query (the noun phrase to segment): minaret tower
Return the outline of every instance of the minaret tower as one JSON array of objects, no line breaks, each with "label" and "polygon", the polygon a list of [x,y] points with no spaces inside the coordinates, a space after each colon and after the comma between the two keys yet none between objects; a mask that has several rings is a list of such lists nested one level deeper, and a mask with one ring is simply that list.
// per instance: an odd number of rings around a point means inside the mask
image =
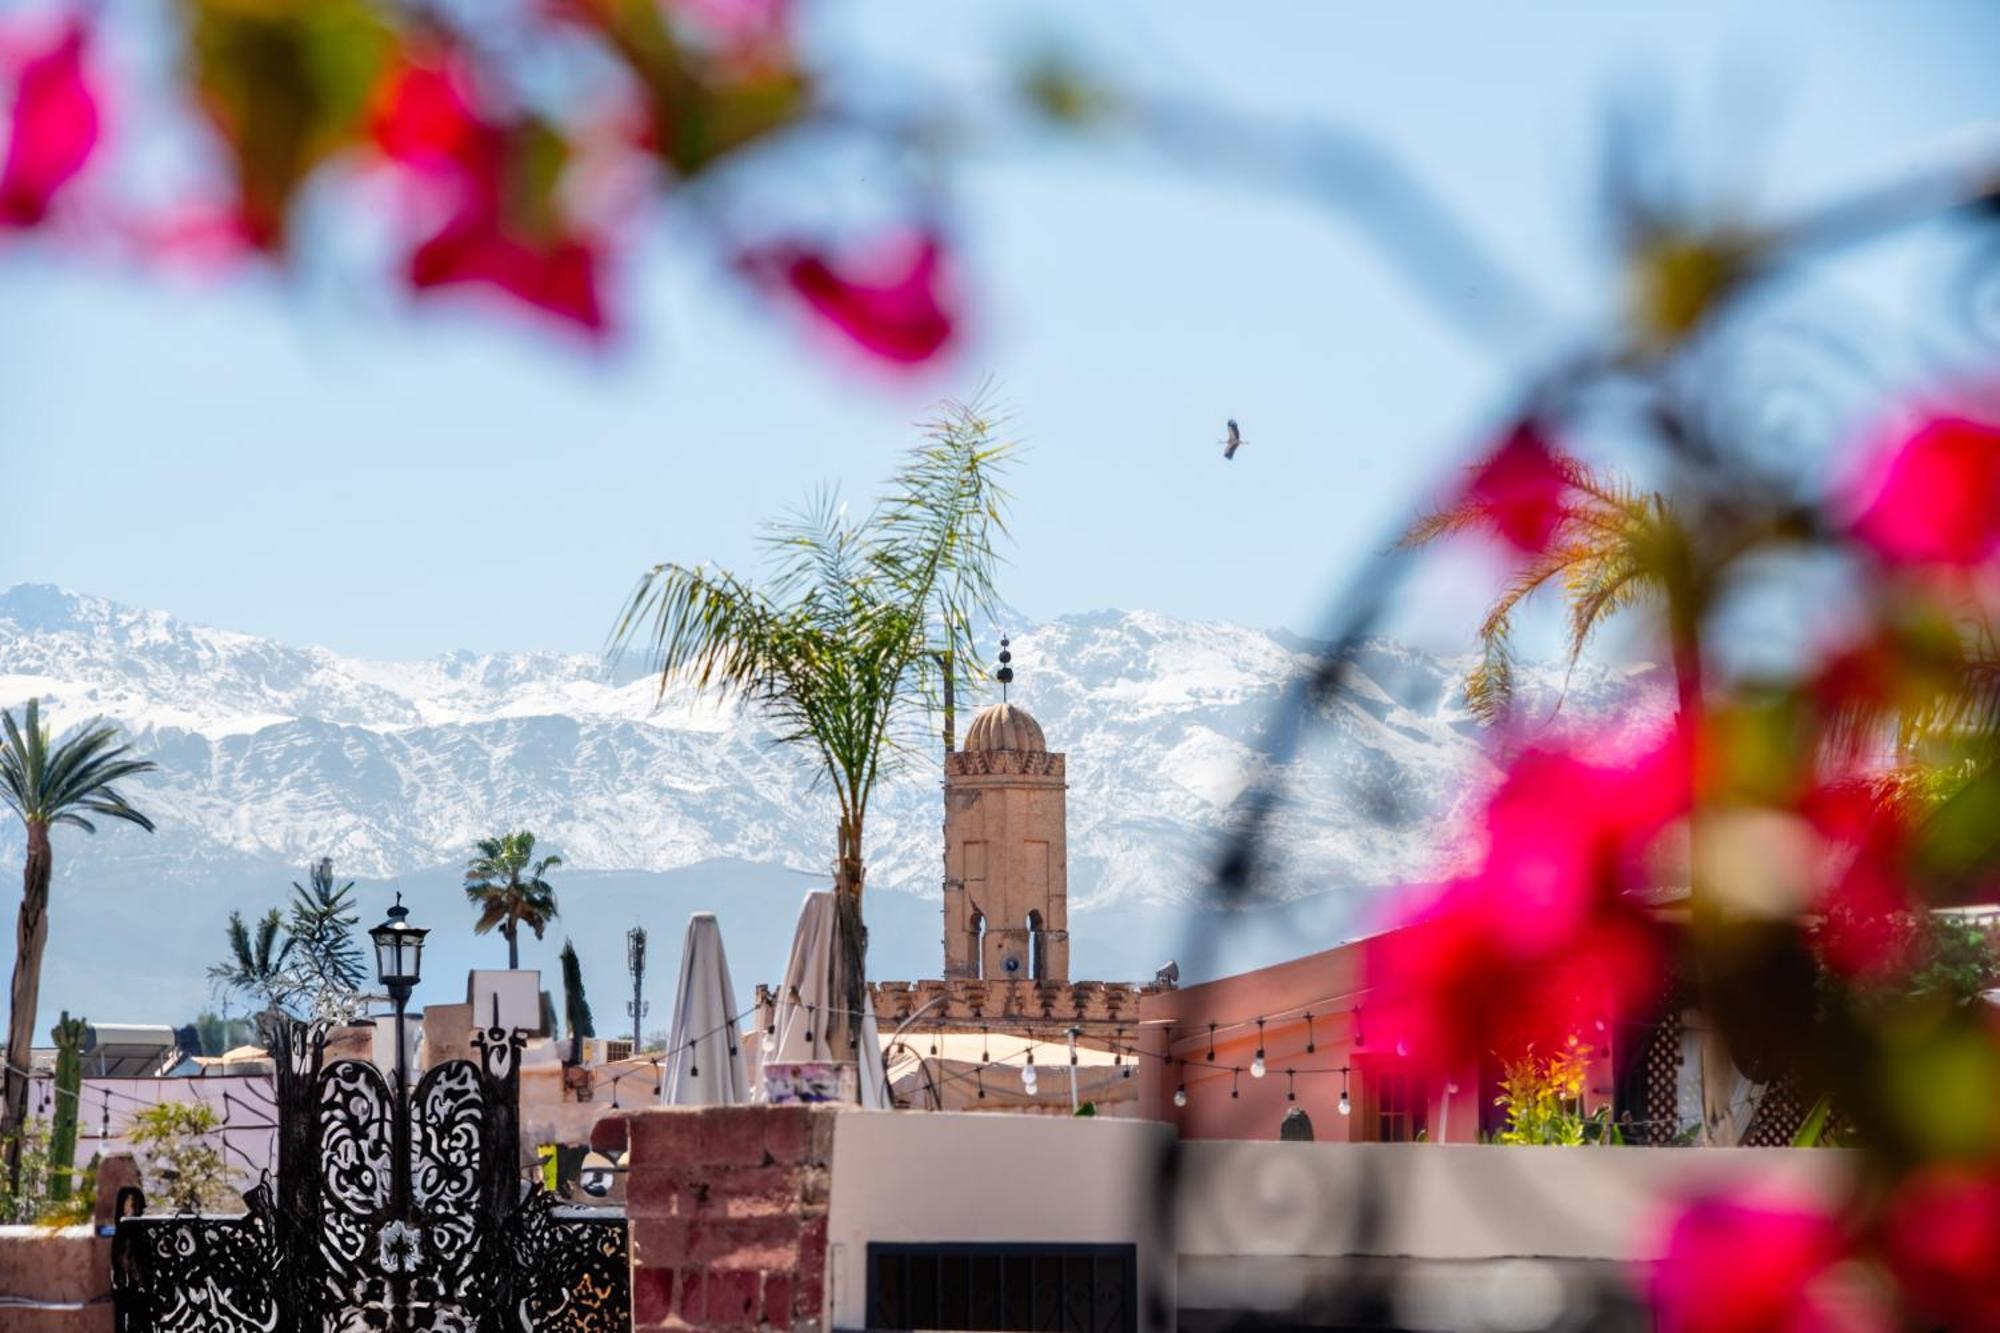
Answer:
[{"label": "minaret tower", "polygon": [[946,979],[1068,981],[1065,755],[1049,752],[1039,722],[1005,697],[1013,675],[1008,640],[1003,638],[997,674],[1004,700],[980,712],[967,729],[961,749],[945,756],[945,817],[944,952]]}]

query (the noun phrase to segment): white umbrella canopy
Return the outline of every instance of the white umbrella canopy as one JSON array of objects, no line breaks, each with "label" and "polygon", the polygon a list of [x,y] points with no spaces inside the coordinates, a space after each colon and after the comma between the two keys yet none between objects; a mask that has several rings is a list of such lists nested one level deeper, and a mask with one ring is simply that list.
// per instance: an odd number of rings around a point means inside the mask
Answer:
[{"label": "white umbrella canopy", "polygon": [[670,1055],[662,1074],[661,1102],[676,1105],[727,1105],[748,1103],[752,1092],[745,1062],[741,1057],[736,1000],[717,919],[710,912],[697,912],[690,917],[683,948],[668,1048]]},{"label": "white umbrella canopy", "polygon": [[[783,981],[778,991],[773,1020],[775,1029],[761,1055],[762,1064],[808,1062],[858,1062],[860,1105],[887,1110],[892,1104],[881,1054],[879,1036],[871,1000],[864,997],[858,1025],[848,1008],[848,950],[834,891],[809,891],[803,902]],[[758,1097],[764,1096],[760,1075]]]}]

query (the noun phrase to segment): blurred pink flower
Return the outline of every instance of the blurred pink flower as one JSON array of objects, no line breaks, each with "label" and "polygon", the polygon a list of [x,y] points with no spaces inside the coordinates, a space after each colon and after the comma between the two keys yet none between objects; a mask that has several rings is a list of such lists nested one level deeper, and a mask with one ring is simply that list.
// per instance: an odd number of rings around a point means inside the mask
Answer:
[{"label": "blurred pink flower", "polygon": [[2000,1328],[2000,1177],[1989,1170],[1933,1165],[1904,1180],[1891,1198],[1882,1220],[1883,1251],[1911,1310],[1962,1333],[1989,1333]]},{"label": "blurred pink flower", "polygon": [[1525,419],[1517,424],[1480,466],[1467,487],[1467,501],[1485,514],[1496,533],[1518,551],[1534,554],[1546,552],[1559,530],[1569,485],[1556,456],[1536,422]]},{"label": "blurred pink flower", "polygon": [[1821,919],[1812,941],[1826,965],[1850,980],[1883,980],[1910,964],[1915,939],[1910,923],[1917,906],[1904,871],[1910,833],[1903,815],[1868,783],[1858,781],[1828,782],[1805,795],[1799,809],[1820,836],[1826,852],[1828,877],[1811,906]]},{"label": "blurred pink flower", "polygon": [[90,31],[81,16],[67,20],[53,41],[25,61],[15,87],[5,165],[0,170],[0,226],[31,227],[44,221],[55,195],[83,169],[100,140],[99,104],[85,77],[82,60]]},{"label": "blurred pink flower", "polygon": [[1660,1333],[1807,1333],[1856,1327],[1855,1313],[1836,1308],[1822,1282],[1845,1255],[1841,1227],[1827,1214],[1801,1205],[1762,1204],[1729,1196],[1696,1201],[1681,1211],[1671,1226],[1664,1253],[1651,1273],[1650,1294]]},{"label": "blurred pink flower", "polygon": [[923,363],[940,352],[954,334],[955,318],[948,308],[942,246],[935,233],[919,232],[879,240],[862,252],[835,257],[788,242],[748,251],[739,260],[744,270],[765,287],[787,290],[857,345],[881,360],[904,365]]},{"label": "blurred pink flower", "polygon": [[1635,1010],[1652,996],[1661,978],[1663,956],[1654,921],[1630,891],[1649,887],[1648,856],[1661,833],[1689,809],[1685,748],[1676,734],[1623,761],[1591,761],[1570,750],[1533,749],[1516,758],[1484,810],[1485,851],[1477,868],[1426,902],[1409,905],[1394,926],[1371,940],[1366,951],[1368,983],[1400,1048],[1425,1067],[1444,1072],[1496,1051],[1509,1058],[1529,1046],[1550,1051],[1574,1035],[1590,1042],[1597,1027]]},{"label": "blurred pink flower", "polygon": [[473,107],[448,51],[428,60],[409,61],[390,75],[378,93],[370,130],[379,151],[445,196],[448,218],[416,246],[408,260],[409,284],[419,292],[464,284],[489,286],[589,333],[601,333],[608,327],[598,281],[602,250],[594,240],[566,222],[554,193],[543,199],[522,199],[509,189],[514,173],[534,170],[515,158],[546,149],[563,152],[563,144],[524,146],[518,139],[530,131],[483,118]]},{"label": "blurred pink flower", "polygon": [[1853,528],[1857,537],[1891,564],[1961,566],[1980,564],[2000,548],[2000,428],[1961,417],[1941,416],[1925,421],[1903,441],[1874,460],[1867,476],[1854,487],[1862,506]]},{"label": "blurred pink flower", "polygon": [[602,333],[608,325],[598,292],[599,251],[581,237],[560,235],[536,241],[508,234],[493,212],[468,211],[420,245],[410,258],[409,275],[412,286],[420,291],[459,283],[486,284],[591,333]]}]

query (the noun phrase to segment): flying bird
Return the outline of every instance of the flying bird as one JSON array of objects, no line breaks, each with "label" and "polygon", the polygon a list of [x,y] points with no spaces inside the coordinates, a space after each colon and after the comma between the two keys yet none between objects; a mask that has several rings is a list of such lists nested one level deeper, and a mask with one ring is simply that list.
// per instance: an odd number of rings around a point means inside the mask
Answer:
[{"label": "flying bird", "polygon": [[1227,436],[1223,456],[1227,460],[1233,459],[1234,455],[1243,442],[1237,421],[1232,418],[1227,421]]}]

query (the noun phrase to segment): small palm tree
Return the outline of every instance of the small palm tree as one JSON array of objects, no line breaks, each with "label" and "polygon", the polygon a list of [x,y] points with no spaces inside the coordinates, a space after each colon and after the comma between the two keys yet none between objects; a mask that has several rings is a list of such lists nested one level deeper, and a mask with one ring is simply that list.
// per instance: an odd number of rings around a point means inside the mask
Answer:
[{"label": "small palm tree", "polygon": [[[1674,608],[1692,603],[1687,586],[1692,577],[1685,533],[1671,503],[1662,494],[1639,490],[1624,479],[1594,470],[1576,458],[1556,452],[1551,456],[1565,486],[1565,497],[1550,541],[1513,573],[1477,629],[1482,656],[1465,681],[1468,710],[1484,723],[1497,726],[1509,717],[1514,698],[1516,660],[1512,640],[1513,616],[1523,603],[1547,587],[1561,587],[1568,603],[1568,660],[1573,667],[1593,637],[1614,614],[1642,601],[1663,600],[1668,608],[1675,670],[1684,716],[1699,697],[1700,669],[1693,625],[1682,626]],[[1491,515],[1480,497],[1469,495],[1420,519],[1402,543],[1414,549],[1487,524]]]},{"label": "small palm tree", "polygon": [[360,920],[353,903],[354,882],[336,887],[332,859],[326,856],[310,866],[308,885],[293,882],[294,894],[286,919],[287,948],[293,951],[316,987],[351,992],[359,988],[366,977],[366,960],[352,933]]},{"label": "small palm tree", "polygon": [[469,901],[482,910],[474,928],[476,933],[487,934],[497,927],[507,940],[510,970],[519,967],[518,934],[523,924],[532,929],[537,939],[541,939],[548,924],[559,915],[553,889],[544,878],[545,873],[564,864],[559,856],[533,857],[537,839],[531,831],[523,830],[479,841],[465,871],[465,890]]},{"label": "small palm tree", "polygon": [[18,1191],[21,1165],[21,1128],[26,1119],[29,1057],[36,1014],[40,974],[48,933],[48,904],[53,865],[51,830],[60,824],[95,833],[91,815],[133,823],[150,833],[153,821],[129,804],[113,785],[157,768],[151,761],[130,758],[115,726],[99,721],[82,726],[55,745],[40,717],[38,700],[29,700],[18,724],[11,710],[0,711],[0,796],[25,825],[27,840],[7,1034],[4,1106],[0,1106],[0,1133],[6,1136],[9,1186]]},{"label": "small palm tree", "polygon": [[279,1008],[291,988],[292,980],[286,966],[294,950],[294,940],[281,937],[284,919],[275,907],[257,921],[254,930],[246,923],[240,911],[231,911],[227,927],[228,952],[223,961],[210,967],[209,974],[224,990],[255,995],[269,1009]]}]

